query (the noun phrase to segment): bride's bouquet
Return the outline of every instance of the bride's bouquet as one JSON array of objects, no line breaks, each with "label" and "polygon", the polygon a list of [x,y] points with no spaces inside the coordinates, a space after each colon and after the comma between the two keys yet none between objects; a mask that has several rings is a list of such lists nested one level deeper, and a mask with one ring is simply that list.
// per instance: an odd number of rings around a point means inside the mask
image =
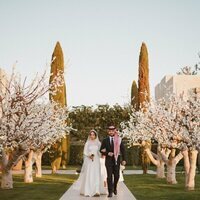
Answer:
[{"label": "bride's bouquet", "polygon": [[90,160],[91,158],[93,163],[94,159],[94,153],[91,153],[90,156]]}]

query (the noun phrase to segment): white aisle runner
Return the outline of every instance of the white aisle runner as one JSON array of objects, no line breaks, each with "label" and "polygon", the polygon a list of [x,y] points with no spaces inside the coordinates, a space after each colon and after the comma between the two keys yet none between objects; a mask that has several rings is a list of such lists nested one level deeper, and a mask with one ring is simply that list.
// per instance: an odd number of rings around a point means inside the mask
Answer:
[{"label": "white aisle runner", "polygon": [[118,193],[116,197],[113,193],[113,197],[111,198],[107,198],[107,195],[102,195],[99,197],[85,197],[79,194],[77,190],[74,190],[72,186],[68,189],[60,199],[61,200],[136,200],[136,199],[127,187],[123,182],[119,182],[118,185]]}]

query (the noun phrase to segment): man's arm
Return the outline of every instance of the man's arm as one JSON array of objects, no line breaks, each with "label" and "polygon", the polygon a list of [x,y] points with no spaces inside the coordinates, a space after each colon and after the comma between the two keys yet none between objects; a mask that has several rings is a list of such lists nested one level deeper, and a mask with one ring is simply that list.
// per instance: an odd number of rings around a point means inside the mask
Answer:
[{"label": "man's arm", "polygon": [[125,161],[126,162],[125,147],[124,144],[123,145],[123,141],[122,143],[121,141],[120,150],[122,157],[122,161]]},{"label": "man's arm", "polygon": [[107,155],[106,148],[106,142],[105,138],[102,142],[100,149],[100,151],[103,155]]}]

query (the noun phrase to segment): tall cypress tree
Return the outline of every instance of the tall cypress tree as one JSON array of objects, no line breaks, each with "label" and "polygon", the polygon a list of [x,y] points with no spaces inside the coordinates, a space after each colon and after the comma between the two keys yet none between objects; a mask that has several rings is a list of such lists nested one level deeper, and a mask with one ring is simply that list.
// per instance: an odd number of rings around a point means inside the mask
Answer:
[{"label": "tall cypress tree", "polygon": [[[51,73],[49,82],[51,83],[52,81],[57,75],[59,71],[64,74],[64,59],[63,52],[61,46],[59,42],[57,42],[52,55],[51,70],[50,74]],[[58,91],[57,91],[55,95],[52,95],[50,92],[50,100],[53,100],[60,104],[62,106],[66,106],[67,102],[66,101],[66,88],[65,83],[61,86],[60,86]]]},{"label": "tall cypress tree", "polygon": [[140,49],[139,64],[139,70],[138,87],[138,102],[140,106],[143,106],[146,100],[147,101],[149,102],[150,98],[149,78],[149,70],[148,53],[147,48],[145,43],[142,43],[141,50]]},{"label": "tall cypress tree", "polygon": [[[138,101],[139,107],[143,107],[145,106],[145,102],[149,102],[150,101],[150,97],[149,78],[149,68],[148,53],[147,48],[145,43],[143,42],[140,50],[139,63],[139,69],[138,88]],[[145,147],[142,147],[141,150],[142,164],[143,174],[146,174],[148,169],[148,165],[150,164],[150,160],[145,150]],[[148,145],[149,148],[151,148],[151,143],[147,141],[146,141]]]},{"label": "tall cypress tree", "polygon": [[138,109],[138,89],[136,81],[134,80],[132,84],[131,91],[131,105],[136,109]]},{"label": "tall cypress tree", "polygon": [[[61,160],[62,162],[63,167],[65,167],[67,163],[68,156],[67,156],[69,148],[69,136],[66,136],[66,138],[63,138],[61,142],[59,142],[54,146],[54,150],[52,153],[52,167],[54,172],[58,169],[60,168]],[[51,72],[50,78],[49,82],[51,83],[55,76],[60,72],[64,74],[64,59],[63,52],[61,46],[59,42],[57,42],[52,55]],[[55,95],[50,94],[49,96],[50,100],[56,101],[58,103],[63,107],[67,105],[66,92],[66,87],[65,82],[63,79],[64,84],[61,86],[60,86]],[[64,75],[63,78],[64,80]]]}]

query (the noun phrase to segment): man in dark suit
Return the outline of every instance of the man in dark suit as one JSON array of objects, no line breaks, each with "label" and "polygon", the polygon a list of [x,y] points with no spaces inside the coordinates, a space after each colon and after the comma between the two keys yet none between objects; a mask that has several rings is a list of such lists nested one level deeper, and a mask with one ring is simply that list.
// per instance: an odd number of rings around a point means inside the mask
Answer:
[{"label": "man in dark suit", "polygon": [[[107,172],[107,176],[108,194],[109,192],[108,197],[112,197],[112,195],[113,191],[116,196],[117,194],[117,184],[119,179],[120,169],[120,161],[122,165],[126,165],[125,156],[125,149],[120,137],[118,135],[116,138],[117,131],[115,127],[116,126],[109,126],[108,129],[108,137],[105,138],[102,142],[100,150],[101,153],[106,156],[105,160],[105,164]],[[113,174],[114,176],[114,183],[113,180]],[[117,141],[114,140],[119,140]],[[116,149],[119,148],[118,150]],[[121,161],[122,158],[122,163]]]}]

